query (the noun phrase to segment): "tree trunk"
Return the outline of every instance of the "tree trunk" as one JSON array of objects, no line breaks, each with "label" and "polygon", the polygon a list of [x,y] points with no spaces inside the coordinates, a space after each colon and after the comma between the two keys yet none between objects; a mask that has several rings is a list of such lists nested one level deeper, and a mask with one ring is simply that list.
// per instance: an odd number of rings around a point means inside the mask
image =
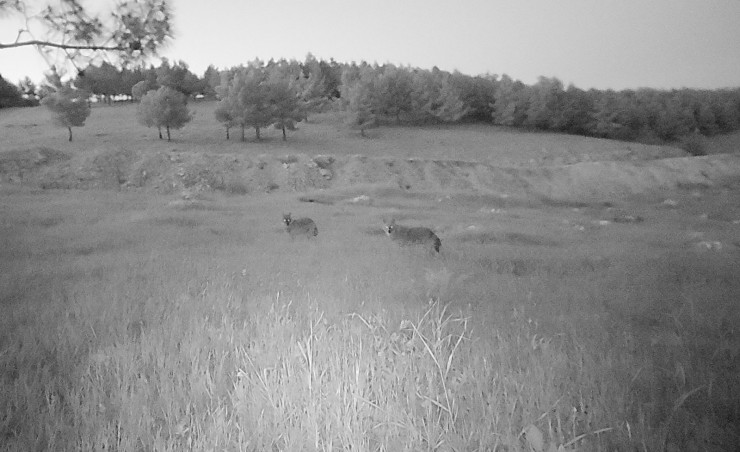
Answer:
[{"label": "tree trunk", "polygon": [[283,141],[287,141],[286,133],[286,129],[284,125],[282,127],[282,133]]},{"label": "tree trunk", "polygon": [[229,140],[230,138],[229,131],[229,127],[226,127],[226,139]]},{"label": "tree trunk", "polygon": [[71,142],[72,142],[72,131],[71,127],[68,127],[69,135],[68,141]]},{"label": "tree trunk", "polygon": [[163,139],[161,128],[162,127],[158,126],[159,140]]},{"label": "tree trunk", "polygon": [[170,132],[170,128],[168,124],[166,127],[167,136],[167,140],[168,142],[171,141]]},{"label": "tree trunk", "polygon": [[258,127],[255,127],[256,136],[257,140],[261,140],[260,131],[260,127],[256,126]]}]

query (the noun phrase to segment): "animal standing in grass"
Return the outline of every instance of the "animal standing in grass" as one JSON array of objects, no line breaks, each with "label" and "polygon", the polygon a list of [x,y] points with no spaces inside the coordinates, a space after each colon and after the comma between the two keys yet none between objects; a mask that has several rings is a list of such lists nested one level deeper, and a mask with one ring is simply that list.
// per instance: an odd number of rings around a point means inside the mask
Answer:
[{"label": "animal standing in grass", "polygon": [[290,213],[283,215],[283,221],[286,226],[286,232],[290,235],[291,239],[295,239],[296,236],[304,236],[309,239],[318,235],[318,229],[314,221],[309,218],[300,218],[292,219]]},{"label": "animal standing in grass", "polygon": [[384,221],[384,229],[387,235],[401,246],[410,245],[421,245],[431,250],[438,252],[441,246],[441,241],[437,235],[430,229],[425,227],[406,227],[397,225],[394,218],[389,221]]}]

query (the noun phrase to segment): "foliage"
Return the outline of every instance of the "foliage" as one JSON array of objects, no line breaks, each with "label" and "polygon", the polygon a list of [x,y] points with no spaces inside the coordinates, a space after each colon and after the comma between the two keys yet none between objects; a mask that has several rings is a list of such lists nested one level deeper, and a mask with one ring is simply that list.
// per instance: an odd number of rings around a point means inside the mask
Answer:
[{"label": "foliage", "polygon": [[237,108],[237,117],[241,118],[243,126],[249,126],[255,128],[255,135],[258,140],[261,139],[260,133],[260,129],[269,126],[273,119],[271,109],[269,103],[269,93],[266,82],[268,74],[261,61],[255,60],[246,67],[238,71],[234,77],[233,82],[235,94],[233,105]]},{"label": "foliage", "polygon": [[390,63],[384,66],[376,69],[372,88],[373,92],[373,100],[375,104],[375,110],[384,115],[395,118],[397,124],[401,122],[401,114],[406,114],[410,112],[412,107],[412,95],[413,91],[412,78],[410,71],[405,68],[398,68]]},{"label": "foliage", "polygon": [[255,60],[245,67],[238,67],[221,73],[221,80],[216,91],[221,100],[215,112],[216,119],[226,127],[227,139],[229,138],[229,129],[238,124],[242,129],[241,140],[245,141],[244,130],[248,126],[254,128],[257,140],[261,139],[260,129],[272,125],[283,131],[283,140],[287,140],[286,130],[295,130],[295,125],[306,117],[308,111],[320,104],[313,102],[311,87],[306,82],[315,80],[306,79],[298,62],[281,60],[277,62],[272,61],[265,66],[260,60]]},{"label": "foliage", "polygon": [[16,86],[8,82],[0,74],[0,108],[16,107],[31,106],[37,104],[35,98],[31,99],[27,99],[23,97],[23,92]]},{"label": "foliage", "polygon": [[690,154],[694,156],[702,156],[707,155],[706,147],[707,145],[707,140],[702,134],[697,132],[698,133],[693,133],[686,136],[681,140],[681,148]]},{"label": "foliage", "polygon": [[167,86],[162,86],[157,91],[151,90],[141,99],[137,109],[137,116],[140,123],[148,127],[156,126],[159,130],[159,138],[162,139],[161,128],[165,127],[167,135],[167,140],[171,141],[170,129],[180,129],[193,118],[188,108],[185,95]]},{"label": "foliage", "polygon": [[209,65],[204,73],[203,78],[202,77],[204,87],[203,94],[206,98],[211,99],[215,98],[217,94],[216,88],[220,85],[220,79],[221,81],[220,73],[213,65]]},{"label": "foliage", "polygon": [[450,82],[455,88],[467,111],[465,117],[479,121],[490,121],[493,111],[493,107],[495,100],[496,80],[496,76],[469,76],[456,71],[451,74]]},{"label": "foliage", "polygon": [[179,61],[170,66],[168,59],[163,59],[160,67],[156,69],[157,79],[157,84],[163,86],[167,86],[173,89],[181,92],[187,96],[191,96],[197,94],[202,94],[206,89],[206,82],[200,79],[189,70],[188,66],[185,62]]},{"label": "foliage", "polygon": [[81,89],[87,90],[109,104],[112,104],[114,96],[130,96],[134,85],[145,78],[144,72],[140,69],[129,70],[128,68],[120,69],[106,62],[102,62],[99,66],[93,65],[88,66],[84,71],[80,71],[75,81],[75,86]]},{"label": "foliage", "polygon": [[38,105],[37,98],[37,85],[27,75],[23,80],[19,81],[18,87],[22,94],[25,99],[31,101],[33,105]]},{"label": "foliage", "polygon": [[[654,144],[676,142],[697,131],[705,137],[740,129],[740,89],[708,90],[665,90],[646,89],[615,91],[582,90],[572,85],[565,88],[558,78],[540,77],[536,84],[527,85],[506,75],[469,76],[458,72],[446,72],[437,68],[425,69],[361,63],[341,64],[333,60],[325,61],[308,54],[303,62],[282,60],[265,62],[257,61],[222,71],[210,65],[201,78],[193,74],[184,61],[171,63],[165,59],[158,67],[128,69],[105,62],[87,67],[75,80],[75,85],[109,102],[116,96],[143,96],[148,90],[168,86],[189,96],[198,95],[222,100],[215,118],[225,126],[227,138],[232,127],[241,126],[243,141],[245,127],[253,127],[259,140],[261,129],[273,125],[282,130],[284,140],[299,121],[307,121],[310,113],[325,110],[328,105],[337,105],[347,113],[346,123],[364,133],[367,128],[390,122],[400,123],[478,121],[500,125]],[[39,87],[26,83],[23,89],[30,103],[36,95],[43,97],[61,83],[59,74],[52,71],[47,82]],[[137,95],[131,90],[137,85]]]},{"label": "foliage", "polygon": [[508,76],[504,74],[499,83],[494,95],[494,108],[492,112],[493,120],[495,124],[518,127],[523,125],[526,119],[530,95],[529,89],[521,81],[515,81]]},{"label": "foliage", "polygon": [[144,96],[151,90],[154,88],[150,86],[150,82],[147,80],[142,80],[133,85],[131,90],[131,94],[132,98],[136,101],[141,101]]},{"label": "foliage", "polygon": [[78,0],[67,0],[51,3],[37,11],[33,9],[36,3],[20,0],[0,1],[0,13],[7,13],[20,19],[21,27],[15,42],[9,43],[0,43],[0,50],[8,48],[27,46],[36,46],[52,60],[55,56],[72,63],[76,68],[82,63],[86,65],[95,58],[98,52],[102,51],[114,56],[123,63],[139,61],[156,54],[159,49],[172,35],[171,24],[171,12],[167,0],[126,0],[117,2],[113,10],[104,17],[94,15]]},{"label": "foliage", "polygon": [[417,121],[436,120],[446,122],[454,122],[459,120],[470,112],[470,107],[466,106],[460,97],[459,91],[451,82],[451,74],[435,68],[431,71],[416,70],[412,72],[411,117]]},{"label": "foliage", "polygon": [[369,66],[365,65],[356,71],[348,70],[343,73],[341,91],[342,99],[346,107],[347,113],[346,122],[351,128],[359,129],[362,136],[365,136],[365,130],[377,125],[377,109],[374,97],[375,93],[374,80],[374,70]]},{"label": "foliage", "polygon": [[553,128],[554,120],[562,107],[563,93],[563,87],[562,82],[555,78],[550,79],[545,77],[540,77],[537,83],[530,88],[530,94],[526,112],[526,119],[523,125],[543,130],[549,130]]},{"label": "foliage", "polygon": [[84,126],[85,122],[91,111],[89,103],[89,99],[90,95],[87,91],[75,89],[68,85],[60,87],[54,92],[42,99],[41,103],[49,109],[53,114],[55,123],[60,126],[67,128],[69,133],[68,141],[72,142],[72,127],[80,127]]},{"label": "foliage", "polygon": [[[226,139],[230,140],[230,134],[229,132],[232,127],[242,124],[241,120],[236,116],[237,111],[232,104],[233,100],[229,98],[221,99],[214,111],[214,113],[216,120],[224,125],[226,133]],[[242,127],[242,141],[245,140],[243,131],[245,130]]]},{"label": "foliage", "polygon": [[286,77],[277,70],[273,70],[266,81],[270,108],[272,125],[276,128],[282,131],[283,142],[287,140],[286,133],[286,129],[291,131],[296,129],[296,124],[305,118],[304,105],[299,92],[300,88],[299,82],[294,78]]}]

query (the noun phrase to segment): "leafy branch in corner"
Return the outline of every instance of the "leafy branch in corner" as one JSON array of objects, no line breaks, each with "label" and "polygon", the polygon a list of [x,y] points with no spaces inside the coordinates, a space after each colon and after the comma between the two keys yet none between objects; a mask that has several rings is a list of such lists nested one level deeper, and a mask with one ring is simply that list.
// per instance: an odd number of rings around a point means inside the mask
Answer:
[{"label": "leafy branch in corner", "polygon": [[82,5],[80,0],[61,0],[57,6],[48,5],[40,11],[34,12],[28,8],[29,1],[15,0],[0,0],[0,20],[4,20],[8,17],[22,18],[23,23],[14,42],[4,43],[0,42],[0,50],[28,46],[34,46],[48,57],[55,52],[63,52],[64,57],[77,67],[76,63],[93,58],[96,52],[104,52],[113,53],[124,63],[140,60],[156,55],[158,51],[172,36],[171,20],[172,12],[166,0],[127,0],[120,2],[105,17],[91,13],[90,8]]}]

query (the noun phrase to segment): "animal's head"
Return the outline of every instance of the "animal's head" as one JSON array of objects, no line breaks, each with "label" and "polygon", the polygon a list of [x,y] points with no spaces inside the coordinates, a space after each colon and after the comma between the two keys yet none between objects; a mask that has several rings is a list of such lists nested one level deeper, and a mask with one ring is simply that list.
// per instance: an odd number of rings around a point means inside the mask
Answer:
[{"label": "animal's head", "polygon": [[292,221],[291,217],[291,213],[286,213],[288,214],[283,214],[283,221],[287,227],[288,226],[289,226]]},{"label": "animal's head", "polygon": [[390,221],[385,221],[384,219],[384,231],[385,231],[387,235],[391,235],[393,231],[396,227],[396,224],[395,219],[390,219]]}]

